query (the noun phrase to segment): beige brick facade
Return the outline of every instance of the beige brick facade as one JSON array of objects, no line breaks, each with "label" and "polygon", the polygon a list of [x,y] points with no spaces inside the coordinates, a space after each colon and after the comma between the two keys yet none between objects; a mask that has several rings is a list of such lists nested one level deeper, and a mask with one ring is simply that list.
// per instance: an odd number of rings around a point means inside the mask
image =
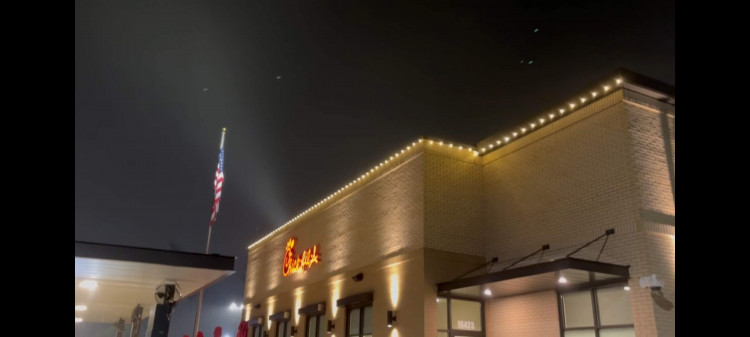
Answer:
[{"label": "beige brick facade", "polygon": [[[674,178],[675,145],[674,106],[651,98],[623,87],[502,147],[478,156],[447,142],[427,141],[416,143],[350,186],[250,248],[244,303],[261,303],[261,309],[252,309],[247,317],[266,316],[282,310],[292,310],[318,301],[327,301],[327,317],[336,323],[335,335],[345,337],[346,318],[334,308],[336,299],[364,292],[374,292],[374,336],[437,336],[436,283],[450,281],[495,256],[501,261],[490,271],[494,271],[546,244],[551,244],[544,260],[559,258],[610,228],[615,228],[599,261],[630,266],[630,292],[636,336],[674,336],[675,233]],[[485,301],[486,336],[560,336],[557,294],[553,290]],[[282,277],[281,270],[285,244],[290,237],[297,237],[299,251],[319,244],[323,261],[303,273]],[[666,283],[659,294],[639,287],[638,278],[654,274]],[[596,261],[602,241],[579,252],[575,257]],[[399,322],[391,329],[384,326],[386,310],[397,310]],[[350,277],[361,271],[365,276],[363,282],[353,282]],[[295,318],[295,325],[304,332],[304,319]],[[478,143],[491,144],[501,133]]]}]

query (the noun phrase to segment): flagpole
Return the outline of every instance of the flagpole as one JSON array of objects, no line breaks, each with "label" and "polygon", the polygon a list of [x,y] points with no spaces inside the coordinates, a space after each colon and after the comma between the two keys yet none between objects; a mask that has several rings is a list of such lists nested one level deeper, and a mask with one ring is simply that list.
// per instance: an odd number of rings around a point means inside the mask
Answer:
[{"label": "flagpole", "polygon": [[[198,330],[202,304],[203,296],[203,289],[199,290],[199,295],[195,318],[194,327],[193,337],[197,337]],[[212,225],[209,225],[208,233],[205,253],[206,255],[209,253]],[[220,145],[220,152],[224,146],[224,142],[225,138],[226,128],[222,128],[222,133]]]}]

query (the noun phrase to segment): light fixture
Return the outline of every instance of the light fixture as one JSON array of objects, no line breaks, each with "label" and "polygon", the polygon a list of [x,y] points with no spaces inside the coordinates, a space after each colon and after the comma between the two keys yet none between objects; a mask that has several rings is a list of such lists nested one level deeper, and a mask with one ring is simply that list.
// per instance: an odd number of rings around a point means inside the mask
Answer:
[{"label": "light fixture", "polygon": [[597,96],[597,92],[591,92],[592,97],[595,98]]},{"label": "light fixture", "polygon": [[568,282],[566,278],[562,275],[560,275],[560,277],[558,279],[558,283],[563,284],[567,284]]},{"label": "light fixture", "polygon": [[83,318],[79,317],[75,317],[75,323],[79,323],[83,321]]},{"label": "light fixture", "polygon": [[624,287],[625,292],[626,291],[630,291],[630,287],[627,285],[625,286]]},{"label": "light fixture", "polygon": [[622,79],[619,78],[615,80],[618,85],[622,83]]},{"label": "light fixture", "polygon": [[96,281],[92,280],[85,280],[78,285],[81,287],[89,290],[93,290],[97,288],[98,284]]},{"label": "light fixture", "polygon": [[569,103],[570,110],[571,108],[572,110],[575,106],[575,104],[573,103]]},{"label": "light fixture", "polygon": [[604,85],[603,88],[603,89],[605,93],[611,88],[607,85]]},{"label": "light fixture", "polygon": [[76,305],[75,307],[75,311],[85,311],[87,310],[87,306],[85,305]]},{"label": "light fixture", "polygon": [[581,103],[584,103],[586,100],[586,98],[582,97],[580,99]]},{"label": "light fixture", "polygon": [[484,295],[489,296],[493,295],[492,294],[491,290],[489,289],[485,289],[484,291]]},{"label": "light fixture", "polygon": [[390,310],[388,311],[387,312],[387,325],[390,329],[391,328],[396,320],[396,317],[394,311]]},{"label": "light fixture", "polygon": [[327,323],[327,327],[326,331],[328,334],[332,334],[335,327],[334,322],[332,320],[328,320]]}]

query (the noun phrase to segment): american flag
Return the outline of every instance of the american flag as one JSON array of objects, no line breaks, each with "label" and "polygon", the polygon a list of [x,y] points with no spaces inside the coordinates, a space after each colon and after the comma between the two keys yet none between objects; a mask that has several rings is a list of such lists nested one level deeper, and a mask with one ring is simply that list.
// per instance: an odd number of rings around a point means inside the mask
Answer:
[{"label": "american flag", "polygon": [[219,160],[216,173],[214,183],[214,198],[211,215],[210,222],[210,226],[212,226],[216,220],[217,214],[219,210],[219,206],[224,179],[223,164],[224,160],[224,156],[223,139],[222,140],[222,147],[219,154]]}]

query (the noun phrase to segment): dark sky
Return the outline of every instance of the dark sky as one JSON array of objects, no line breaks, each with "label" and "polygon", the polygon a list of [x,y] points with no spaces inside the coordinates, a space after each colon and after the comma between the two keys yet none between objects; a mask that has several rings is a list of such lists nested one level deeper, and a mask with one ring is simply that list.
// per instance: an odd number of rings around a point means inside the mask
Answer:
[{"label": "dark sky", "polygon": [[[206,291],[201,328],[209,334],[217,324],[232,335],[241,317],[226,310],[231,301],[242,301],[247,246],[419,136],[433,136],[473,144],[497,131],[508,130],[573,96],[623,67],[674,85],[675,74],[674,1],[423,1],[407,4],[403,1],[264,1],[190,0],[110,1],[75,0],[75,240],[200,252],[204,251],[221,127],[227,127],[224,193],[212,240],[211,253],[238,256],[236,274]],[[196,301],[192,299],[177,305],[169,336],[191,334]]]}]

